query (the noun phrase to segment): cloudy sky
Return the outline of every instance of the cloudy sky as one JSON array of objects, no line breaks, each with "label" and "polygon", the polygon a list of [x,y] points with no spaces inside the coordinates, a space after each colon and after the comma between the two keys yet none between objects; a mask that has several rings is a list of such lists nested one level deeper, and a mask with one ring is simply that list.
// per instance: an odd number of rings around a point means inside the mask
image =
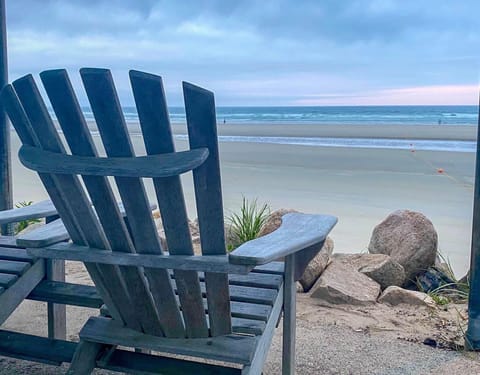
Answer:
[{"label": "cloudy sky", "polygon": [[128,91],[128,71],[131,67],[163,76],[170,105],[181,105],[181,80],[187,80],[213,90],[218,105],[334,105],[407,104],[477,104],[480,78],[480,0],[251,0],[163,1],[145,0],[6,0],[10,79],[51,68],[67,67],[75,84],[79,82],[77,70],[85,65],[112,68],[124,106],[133,103]]}]

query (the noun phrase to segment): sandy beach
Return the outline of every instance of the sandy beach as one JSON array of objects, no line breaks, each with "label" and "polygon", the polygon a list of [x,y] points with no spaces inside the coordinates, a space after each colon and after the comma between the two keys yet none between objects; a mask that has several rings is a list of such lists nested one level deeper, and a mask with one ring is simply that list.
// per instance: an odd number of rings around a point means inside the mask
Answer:
[{"label": "sandy beach", "polygon": [[[303,212],[332,214],[339,218],[339,222],[332,235],[335,242],[335,252],[357,252],[366,251],[373,228],[391,212],[398,209],[408,209],[422,212],[432,221],[438,232],[440,252],[450,259],[457,276],[462,277],[469,265],[474,168],[474,153],[385,149],[347,148],[268,144],[241,142],[221,142],[220,147],[225,211],[227,215],[239,207],[243,196],[269,204],[272,210],[279,208],[292,208]],[[463,126],[429,126],[301,125],[265,125],[219,125],[219,135],[228,135],[318,137],[349,137],[468,140],[476,140],[475,127]],[[12,132],[12,155],[14,190],[14,201],[32,200],[37,201],[48,198],[36,175],[20,165],[16,155],[19,145],[16,135]],[[190,218],[196,217],[191,177],[186,175],[183,179]],[[140,154],[144,152],[142,138],[132,136],[135,149]],[[185,126],[174,125],[174,134],[186,134]],[[178,149],[185,149],[188,143],[183,140],[177,140]],[[153,188],[147,184],[148,195],[153,199]]]},{"label": "sandy beach", "polygon": [[[458,277],[467,271],[469,261],[474,165],[474,153],[354,148],[324,147],[233,142],[220,142],[220,148],[225,212],[238,209],[243,196],[268,203],[272,209],[291,208],[304,212],[333,214],[340,220],[331,235],[335,243],[334,252],[349,253],[366,251],[372,230],[389,213],[398,209],[409,209],[422,212],[430,218],[438,231],[440,251],[450,259]],[[307,294],[299,294],[297,310],[297,374],[304,374],[473,374],[480,373],[479,355],[435,349],[421,344],[426,337],[459,337],[459,320],[466,316],[464,304],[460,309],[394,308],[379,304],[371,307],[359,306],[325,306]],[[239,126],[219,126],[219,135],[232,135],[334,137],[357,137],[374,135],[379,138],[413,138],[399,127],[302,126],[294,130],[287,126]],[[46,335],[46,304],[26,300],[3,325],[3,329]],[[17,156],[18,138],[12,133],[12,154],[15,201],[28,200],[38,201],[47,197],[37,177],[20,165]],[[68,364],[57,367],[8,358],[0,357],[0,374],[64,374]],[[473,140],[476,136],[470,127],[460,129],[420,126],[407,128],[418,138],[429,139]],[[67,311],[67,339],[77,341],[79,331],[89,316],[96,315],[98,311],[68,306]],[[276,333],[264,370],[265,374],[279,374],[281,359],[281,327]],[[90,284],[88,274],[79,262],[67,262],[67,282]],[[196,217],[191,177],[185,175],[183,182],[190,218]],[[133,136],[133,142],[138,154],[144,153],[141,136]],[[187,148],[186,140],[177,140],[178,150]],[[174,126],[175,134],[184,134],[184,126]],[[153,199],[153,188],[147,184],[147,193]],[[112,372],[98,370],[98,375]]]}]

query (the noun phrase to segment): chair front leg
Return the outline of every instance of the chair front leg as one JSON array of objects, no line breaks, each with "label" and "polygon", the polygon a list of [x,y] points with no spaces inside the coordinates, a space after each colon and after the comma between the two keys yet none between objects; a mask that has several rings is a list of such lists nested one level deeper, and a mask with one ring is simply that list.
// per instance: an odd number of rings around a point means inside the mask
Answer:
[{"label": "chair front leg", "polygon": [[[47,306],[48,330],[48,338],[66,340],[66,305],[62,304],[56,304],[48,301]],[[46,259],[46,266],[47,272],[46,276],[47,280],[58,281],[65,281],[65,260]]]},{"label": "chair front leg", "polygon": [[284,285],[284,306],[283,329],[283,340],[282,363],[282,375],[293,375],[295,372],[295,355],[296,319],[296,296],[295,273],[295,253],[285,258]]}]

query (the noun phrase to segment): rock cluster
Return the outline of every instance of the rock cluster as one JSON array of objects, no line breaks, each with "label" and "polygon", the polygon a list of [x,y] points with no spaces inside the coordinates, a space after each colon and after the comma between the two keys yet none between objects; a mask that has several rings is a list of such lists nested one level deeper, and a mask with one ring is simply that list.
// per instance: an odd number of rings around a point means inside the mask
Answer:
[{"label": "rock cluster", "polygon": [[[313,249],[312,258],[297,283],[297,292],[307,292],[320,303],[329,304],[369,305],[379,303],[391,305],[407,304],[415,306],[434,306],[434,302],[426,293],[401,288],[407,286],[411,287],[413,279],[425,290],[432,290],[440,284],[452,281],[437,258],[437,234],[431,222],[423,214],[407,210],[401,210],[394,212],[374,228],[368,248],[369,253],[351,254],[333,254],[334,242],[329,236],[318,250]],[[281,209],[271,213],[260,234],[265,236],[277,229],[281,224],[283,215],[298,211],[287,209]],[[200,241],[197,221],[189,221],[195,253],[200,255]],[[154,215],[163,248],[169,249],[158,210]],[[228,244],[229,229],[227,225],[225,231]]]},{"label": "rock cluster", "polygon": [[362,305],[382,303],[394,306],[401,304],[407,304],[417,306],[435,306],[434,300],[425,293],[418,291],[405,289],[401,286],[411,286],[413,280],[430,290],[439,284],[452,282],[439,267],[433,268],[437,255],[437,234],[431,222],[421,213],[405,210],[394,212],[374,228],[368,249],[370,253],[356,254],[337,254],[333,255],[330,263],[312,288],[311,297],[321,299],[320,303]]}]

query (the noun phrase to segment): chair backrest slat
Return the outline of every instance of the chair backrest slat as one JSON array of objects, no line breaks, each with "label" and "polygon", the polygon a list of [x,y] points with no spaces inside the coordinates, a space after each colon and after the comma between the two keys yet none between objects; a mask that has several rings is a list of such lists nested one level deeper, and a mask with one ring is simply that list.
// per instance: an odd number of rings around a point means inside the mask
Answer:
[{"label": "chair backrest slat", "polygon": [[[71,83],[65,70],[43,71],[41,78],[70,150],[74,156],[64,157],[65,162],[75,160],[91,164],[96,174],[83,175],[88,169],[52,169],[45,155],[41,164],[29,163],[32,169],[50,173],[38,173],[75,244],[118,252],[159,255],[163,252],[143,183],[137,170],[131,175],[125,166],[121,176],[115,174],[115,168],[99,168],[107,159],[98,159],[98,152]],[[133,329],[157,336],[196,338],[228,334],[232,331],[228,275],[221,273],[158,269],[147,266],[113,266],[85,262],[87,268],[113,318]],[[184,82],[184,93],[190,148],[204,155],[201,161],[192,167],[202,254],[206,256],[226,254],[218,145],[213,93]],[[133,164],[135,154],[110,71],[103,69],[82,69],[80,73],[107,156],[117,163]],[[2,90],[2,102],[24,144],[57,154],[68,155],[32,77],[26,76]],[[176,153],[162,81],[160,77],[132,70],[130,77],[147,154],[156,155]],[[185,202],[179,174],[184,170],[179,167],[168,175],[151,174],[153,181],[170,255],[194,255]],[[113,175],[126,213],[126,224],[119,211],[109,175]],[[149,156],[141,163],[159,163],[163,156],[156,158]],[[77,174],[82,176],[82,184]],[[51,163],[56,161],[53,155]]]},{"label": "chair backrest slat", "polygon": [[[40,147],[38,140],[34,134],[27,116],[20,102],[16,93],[11,85],[7,85],[1,92],[1,98],[4,108],[8,113],[11,120],[22,143],[25,145]],[[48,191],[52,191],[55,198],[51,198],[57,210],[64,212],[67,212],[67,207],[56,187],[56,186],[50,175],[41,173],[38,175]],[[71,237],[77,239],[77,241],[86,243],[82,233],[77,230],[77,224],[74,223],[72,215],[68,215],[65,219],[69,222],[64,225],[69,227],[71,231]]]},{"label": "chair backrest slat", "polygon": [[[65,70],[53,70],[41,73],[41,78],[51,103],[69,146],[73,155],[90,156],[98,156],[94,143],[69,79]],[[135,252],[133,244],[111,188],[106,177],[90,176],[82,176],[101,224],[110,244],[110,248],[114,251],[131,253]],[[157,311],[142,272],[136,267],[120,267],[121,272],[128,287],[132,305],[128,306],[122,306],[123,309],[130,309],[140,323],[143,330],[156,335],[162,335],[163,333]]]},{"label": "chair backrest slat", "polygon": [[[222,196],[215,110],[213,93],[193,85],[184,82],[183,85],[190,149],[205,147],[209,148],[209,156],[205,163],[193,171],[202,254],[207,255],[226,254]],[[206,273],[205,278],[211,335],[213,336],[231,333],[231,319],[230,304],[227,274],[211,273]]]},{"label": "chair backrest slat", "polygon": [[[130,71],[130,78],[147,154],[151,155],[175,152],[175,150],[164,91],[162,81],[160,77],[140,72]],[[193,250],[189,228],[183,192],[179,175],[167,178],[154,178],[153,181],[168,246],[169,253],[179,255],[193,255]],[[185,323],[186,332],[188,337],[208,337],[208,329],[198,274],[192,271],[174,270],[182,312]]]},{"label": "chair backrest slat", "polygon": [[[84,85],[106,152],[109,157],[127,157],[134,156],[134,151],[128,133],[125,121],[110,71],[103,69],[81,69],[81,75]],[[115,180],[126,211],[135,248],[138,253],[162,254],[159,238],[150,209],[143,182],[139,178],[125,177],[116,177]],[[151,292],[158,311],[164,334],[168,337],[185,337],[185,331],[183,321],[170,279],[166,270],[156,270],[145,268],[145,274],[148,280]]]},{"label": "chair backrest slat", "polygon": [[[32,77],[26,76],[16,81],[13,87],[9,85],[2,92],[4,107],[23,142],[28,143],[33,141],[34,145],[43,149],[56,150],[64,150],[60,143],[53,143],[60,141],[54,127]],[[45,174],[40,174],[41,179],[64,222],[71,237],[77,243],[84,245],[106,247],[105,238],[100,229],[90,205],[77,178],[73,176],[53,176]],[[130,300],[117,267],[111,266],[101,266],[86,264],[87,268],[90,274],[107,306],[111,307],[111,312],[116,318],[133,328],[139,327],[134,317],[119,311],[116,307],[120,301]],[[77,215],[75,208],[79,205],[74,202],[84,203],[80,209],[84,216]],[[32,121],[37,121],[34,125],[43,124],[43,130],[32,127]],[[85,234],[88,230],[94,235],[89,242]],[[108,279],[108,286],[105,284]]]}]

